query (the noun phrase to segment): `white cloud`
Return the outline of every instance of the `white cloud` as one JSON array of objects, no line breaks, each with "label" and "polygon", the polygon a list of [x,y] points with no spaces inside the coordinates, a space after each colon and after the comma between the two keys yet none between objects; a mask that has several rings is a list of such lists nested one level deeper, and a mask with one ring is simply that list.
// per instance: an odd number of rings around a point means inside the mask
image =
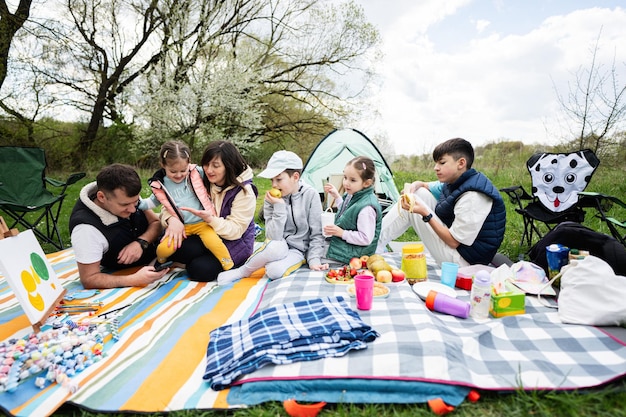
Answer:
[{"label": "white cloud", "polygon": [[482,20],[482,19],[475,22],[476,30],[477,28],[478,33],[482,33],[489,25],[491,23],[487,20]]},{"label": "white cloud", "polygon": [[[618,64],[626,62],[626,12],[620,8],[592,8],[539,18],[532,25],[528,22],[517,22],[516,31],[493,30],[501,6],[490,15],[481,16],[468,1],[429,2],[403,2],[398,16],[385,22],[383,14],[376,16],[383,31],[385,57],[379,68],[383,81],[379,94],[371,101],[381,110],[380,130],[386,131],[398,154],[429,152],[438,142],[456,136],[465,137],[476,145],[502,138],[544,143],[555,143],[566,133],[558,123],[558,106],[555,85],[562,94],[567,94],[567,83],[575,81],[573,74],[580,66],[589,66],[592,49],[602,29],[598,57],[606,69],[611,68],[614,55]],[[499,21],[497,27],[507,27]],[[527,26],[529,30],[518,29]]]}]

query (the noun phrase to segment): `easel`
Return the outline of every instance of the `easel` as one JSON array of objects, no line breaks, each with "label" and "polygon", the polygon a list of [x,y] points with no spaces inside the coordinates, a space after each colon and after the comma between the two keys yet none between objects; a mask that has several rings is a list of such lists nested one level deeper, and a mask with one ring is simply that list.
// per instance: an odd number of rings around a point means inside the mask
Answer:
[{"label": "easel", "polygon": [[14,228],[13,229],[9,229],[4,220],[2,216],[0,216],[0,239],[9,238],[7,237],[17,236],[19,233],[18,229]]},{"label": "easel", "polygon": [[[62,290],[56,298],[44,312],[39,320],[30,320],[30,315],[27,315],[35,332],[38,333],[48,318],[61,302],[66,294],[66,289],[61,286]],[[21,233],[15,228],[9,230],[2,216],[0,216],[0,240],[13,238],[16,237]],[[17,298],[25,312],[27,307],[24,306],[21,298],[17,296],[17,292],[13,287],[12,283],[9,277],[5,276],[10,286],[13,290]],[[4,271],[2,272],[6,274],[8,272]]]},{"label": "easel", "polygon": [[66,294],[67,290],[66,291],[65,287],[56,299],[46,311],[40,320],[36,322],[31,324],[35,333],[39,333],[41,330],[41,328],[52,314],[60,303],[61,303],[64,298]]}]

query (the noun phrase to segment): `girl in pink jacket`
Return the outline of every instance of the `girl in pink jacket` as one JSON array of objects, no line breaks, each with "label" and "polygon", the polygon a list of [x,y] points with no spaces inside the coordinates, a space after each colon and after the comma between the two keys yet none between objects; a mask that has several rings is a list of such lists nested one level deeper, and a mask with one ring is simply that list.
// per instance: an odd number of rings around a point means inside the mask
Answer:
[{"label": "girl in pink jacket", "polygon": [[[173,216],[177,217],[185,226],[185,236],[198,235],[206,248],[214,254],[221,264],[224,270],[230,270],[234,264],[228,250],[220,237],[211,226],[189,211],[179,210],[179,206],[208,211],[215,215],[215,208],[203,183],[204,172],[202,168],[190,163],[190,151],[187,145],[181,141],[168,141],[162,145],[159,155],[161,167],[148,181],[152,189],[153,194],[149,198],[141,199],[138,208],[142,210],[155,208],[161,205]],[[156,251],[157,257],[155,267],[165,262],[177,249],[169,239],[163,239],[159,244]]]}]

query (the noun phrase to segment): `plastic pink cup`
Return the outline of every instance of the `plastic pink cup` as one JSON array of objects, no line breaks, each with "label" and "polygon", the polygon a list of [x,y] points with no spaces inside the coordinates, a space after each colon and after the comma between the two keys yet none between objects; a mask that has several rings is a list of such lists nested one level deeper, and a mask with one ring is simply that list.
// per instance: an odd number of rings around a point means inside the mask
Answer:
[{"label": "plastic pink cup", "polygon": [[370,310],[372,305],[373,295],[374,277],[369,275],[356,275],[354,278],[355,287],[356,303],[357,309],[362,310]]}]

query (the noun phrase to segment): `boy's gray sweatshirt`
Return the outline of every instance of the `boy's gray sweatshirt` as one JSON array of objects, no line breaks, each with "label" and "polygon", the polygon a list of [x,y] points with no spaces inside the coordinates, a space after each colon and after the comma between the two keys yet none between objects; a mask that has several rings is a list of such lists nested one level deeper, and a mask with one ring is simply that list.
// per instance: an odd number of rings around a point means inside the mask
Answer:
[{"label": "boy's gray sweatshirt", "polygon": [[319,193],[312,187],[304,182],[300,181],[298,190],[292,194],[282,197],[286,204],[272,204],[264,200],[264,213],[266,238],[273,240],[285,240],[290,249],[299,250],[304,256],[309,266],[321,265],[321,259],[324,255],[324,238],[322,234],[321,221],[322,206]]}]

